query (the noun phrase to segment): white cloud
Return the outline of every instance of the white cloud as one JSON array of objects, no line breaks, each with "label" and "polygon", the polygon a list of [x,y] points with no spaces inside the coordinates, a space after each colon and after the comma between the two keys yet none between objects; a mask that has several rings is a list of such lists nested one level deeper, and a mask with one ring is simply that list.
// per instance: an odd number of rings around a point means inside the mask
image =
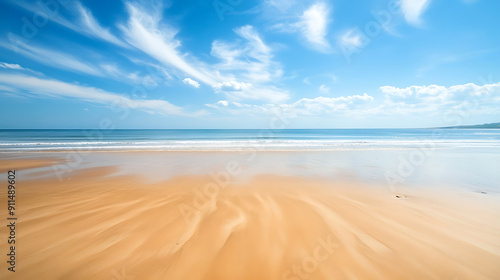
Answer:
[{"label": "white cloud", "polygon": [[219,101],[215,104],[219,104],[223,106],[228,106],[228,101],[222,100],[220,101]]},{"label": "white cloud", "polygon": [[80,3],[76,1],[76,8],[80,16],[80,20],[81,26],[77,31],[85,33],[93,37],[99,38],[103,40],[123,47],[127,47],[127,45],[115,36],[109,32],[109,30],[102,27],[93,16],[91,12]]},{"label": "white cloud", "polygon": [[215,104],[207,104],[207,106],[216,109],[227,111],[236,114],[272,114],[278,111],[290,116],[307,115],[335,114],[352,115],[364,106],[373,102],[374,98],[366,94],[361,95],[357,95],[337,97],[318,97],[313,99],[305,98],[299,100],[294,103],[274,105],[274,104],[259,105],[245,104],[237,102],[227,102],[221,103],[221,100]]},{"label": "white cloud", "polygon": [[[103,73],[94,66],[81,61],[75,57],[58,51],[50,50],[44,48],[32,46],[19,42],[16,47],[17,47],[17,52],[23,55],[41,63],[54,67],[68,70],[76,72],[84,73],[96,76],[103,76]],[[12,46],[6,43],[0,42],[0,47],[6,48],[14,50]]]},{"label": "white cloud", "polygon": [[254,85],[249,83],[231,81],[219,83],[213,86],[214,92],[225,94],[228,99],[235,100],[248,99],[259,100],[263,100],[275,103],[284,101],[288,99],[288,93],[285,91],[280,89],[273,86],[268,86]]},{"label": "white cloud", "polygon": [[25,69],[18,64],[9,64],[11,63],[0,62],[0,67],[6,69],[22,70]]},{"label": "white cloud", "polygon": [[231,81],[232,82],[225,82],[217,84],[213,88],[216,93],[220,93],[225,94],[228,99],[235,100],[250,99],[257,100],[261,100],[276,103],[282,102],[288,99],[288,92],[280,89],[274,86],[268,86],[254,85],[247,83]]},{"label": "white cloud", "polygon": [[487,84],[480,86],[470,83],[468,84],[458,85],[447,87],[435,85],[423,86],[412,86],[404,88],[398,88],[390,86],[381,87],[380,89],[385,95],[386,99],[384,104],[379,108],[378,112],[385,114],[413,114],[444,115],[450,112],[462,112],[463,115],[478,114],[492,114],[497,111],[500,106],[500,83],[494,84]]},{"label": "white cloud", "polygon": [[190,78],[185,78],[183,81],[184,84],[190,85],[196,88],[199,88],[200,86],[200,85],[197,81],[193,80]]},{"label": "white cloud", "polygon": [[[85,36],[100,39],[115,44],[122,47],[128,47],[125,43],[109,32],[109,30],[102,27],[93,16],[90,11],[77,1],[69,1],[63,6],[65,7],[59,6],[59,10],[54,11],[50,1],[44,3],[37,1],[11,1],[24,9],[25,9],[33,14],[37,14],[44,15],[46,19],[52,21],[76,32],[85,35]],[[69,20],[64,17],[61,12],[61,9],[69,10],[80,19],[77,20]]]},{"label": "white cloud", "polygon": [[297,113],[316,115],[318,114],[339,112],[346,113],[352,113],[352,110],[359,106],[369,103],[373,102],[374,98],[370,96],[366,94],[360,95],[356,95],[336,97],[319,97],[312,99],[304,98],[288,106],[283,107]]},{"label": "white cloud", "polygon": [[146,99],[136,100],[121,94],[106,91],[93,87],[89,87],[66,83],[61,81],[50,79],[44,79],[22,75],[4,74],[0,73],[0,83],[14,87],[18,90],[33,94],[54,97],[74,98],[79,100],[112,106],[127,107],[132,109],[136,109],[144,111],[153,112],[164,115],[186,115],[181,108],[174,105],[164,100],[148,100]]},{"label": "white cloud", "polygon": [[17,90],[11,87],[3,85],[0,85],[0,92],[7,93],[13,93],[17,92]]},{"label": "white cloud", "polygon": [[452,116],[463,118],[473,116],[500,115],[500,83],[485,84],[480,86],[471,83],[447,87],[435,85],[425,86],[413,86],[402,88],[387,86],[380,87],[380,91],[384,94],[382,102],[374,102],[375,98],[367,94],[336,97],[328,97],[304,98],[290,104],[272,104],[260,105],[246,104],[234,101],[220,102],[206,105],[211,108],[228,112],[234,114],[246,114],[250,115],[271,114],[278,110],[289,116],[310,115],[356,117],[371,118],[385,116],[396,117],[407,116],[427,118],[436,117],[440,118],[446,122]]},{"label": "white cloud", "polygon": [[142,75],[138,72],[129,72],[125,71],[121,68],[115,64],[109,63],[104,63],[99,66],[110,76],[116,80],[133,86],[143,86],[147,90],[152,89],[158,86],[159,84],[158,82],[166,77],[162,75],[161,76],[149,74]]},{"label": "white cloud", "polygon": [[404,88],[399,88],[391,86],[384,86],[380,88],[387,98],[395,102],[404,101],[408,103],[419,102],[441,102],[461,100],[468,97],[482,97],[500,94],[500,83],[494,84],[488,84],[479,86],[469,82],[468,84],[458,85],[447,87],[435,85],[423,86],[412,86]]},{"label": "white cloud", "polygon": [[127,39],[128,43],[159,61],[165,65],[173,67],[195,78],[200,81],[209,85],[213,85],[217,82],[205,71],[198,69],[202,68],[198,65],[196,67],[187,62],[186,55],[179,52],[180,41],[174,39],[177,31],[172,28],[165,26],[160,26],[161,14],[161,9],[153,11],[146,11],[144,7],[140,7],[132,3],[128,3],[127,8],[130,17],[126,26],[120,26]]},{"label": "white cloud", "polygon": [[342,34],[339,40],[339,44],[345,47],[352,48],[358,48],[362,46],[364,44],[363,39],[360,34],[356,29],[351,29],[346,31],[346,32]]},{"label": "white cloud", "polygon": [[325,85],[321,85],[319,88],[319,91],[323,93],[328,93],[330,90],[330,88]]},{"label": "white cloud", "polygon": [[221,77],[222,82],[237,79],[233,76],[238,76],[237,80],[243,80],[253,84],[269,82],[281,77],[283,72],[280,65],[272,60],[272,55],[271,48],[266,45],[255,29],[251,26],[247,25],[239,28],[233,29],[235,33],[245,41],[232,43],[215,40],[212,44],[211,54],[222,61],[213,67],[222,73],[220,74],[226,77]]},{"label": "white cloud", "polygon": [[221,60],[221,62],[213,66],[216,72],[220,73],[219,77],[222,81],[213,85],[213,89],[218,93],[222,93],[226,95],[228,99],[235,100],[246,99],[263,100],[273,102],[281,102],[288,99],[288,92],[268,84],[277,82],[282,76],[283,72],[280,65],[272,60],[273,57],[271,48],[265,44],[261,37],[253,27],[247,25],[234,30],[238,36],[244,39],[244,41],[237,41],[233,43],[220,41],[213,41],[211,54]]},{"label": "white cloud", "polygon": [[[33,73],[37,75],[43,76],[43,74],[37,71],[35,71],[31,69],[23,67],[18,64],[14,64],[2,62],[0,62],[0,68],[2,68],[10,70],[14,70],[27,71]],[[0,45],[1,47],[1,43]]]},{"label": "white cloud", "polygon": [[235,81],[231,81],[229,82],[225,82],[214,85],[214,89],[216,90],[223,91],[236,91],[245,90],[251,87],[252,85],[249,83],[239,83]]},{"label": "white cloud", "polygon": [[402,12],[404,17],[407,22],[413,25],[420,25],[421,23],[421,17],[422,13],[426,10],[429,5],[431,1],[432,0],[401,0],[400,3]]},{"label": "white cloud", "polygon": [[330,9],[326,3],[322,2],[319,2],[314,4],[304,11],[299,20],[294,26],[298,27],[301,33],[313,47],[321,51],[328,51],[330,47],[329,43],[326,38],[328,32],[327,28],[329,21],[330,13]]},{"label": "white cloud", "polygon": [[280,11],[281,12],[285,12],[289,9],[295,4],[293,0],[266,0],[263,2],[267,5],[265,6],[271,7]]}]

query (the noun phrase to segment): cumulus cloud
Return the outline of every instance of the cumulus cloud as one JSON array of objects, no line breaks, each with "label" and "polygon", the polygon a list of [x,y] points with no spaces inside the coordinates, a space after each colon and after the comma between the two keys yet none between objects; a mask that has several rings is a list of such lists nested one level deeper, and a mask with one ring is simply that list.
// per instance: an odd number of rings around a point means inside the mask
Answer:
[{"label": "cumulus cloud", "polygon": [[425,11],[429,5],[431,1],[432,0],[401,0],[400,3],[402,12],[404,17],[407,22],[413,25],[420,25],[421,23],[421,16]]},{"label": "cumulus cloud", "polygon": [[242,82],[240,83],[235,81],[231,81],[229,82],[224,82],[214,85],[214,89],[216,90],[223,91],[238,91],[245,90],[251,87],[252,86],[250,83],[246,83]]},{"label": "cumulus cloud", "polygon": [[398,102],[403,101],[407,103],[424,102],[452,102],[470,97],[489,97],[491,96],[500,98],[500,96],[496,96],[500,93],[500,83],[494,84],[488,84],[480,86],[473,83],[467,83],[469,84],[457,85],[449,87],[435,85],[423,86],[412,86],[404,88],[399,88],[391,86],[382,86],[380,89],[390,101]]},{"label": "cumulus cloud", "polygon": [[190,78],[185,78],[184,80],[183,78],[183,83],[189,85],[194,86],[192,87],[199,88],[200,86],[200,85],[197,81],[193,80]]},{"label": "cumulus cloud", "polygon": [[304,98],[288,106],[283,107],[296,112],[304,114],[308,114],[315,115],[324,113],[341,112],[348,113],[352,110],[361,105],[373,102],[374,98],[370,96],[366,94],[360,95],[356,95],[336,97],[319,97],[312,99]]},{"label": "cumulus cloud", "polygon": [[72,98],[88,102],[103,104],[111,106],[118,106],[166,115],[188,115],[182,109],[164,100],[133,99],[125,95],[106,91],[97,88],[71,84],[56,80],[50,79],[43,79],[24,75],[4,74],[0,73],[0,83],[14,87],[18,90],[36,95],[64,98]]},{"label": "cumulus cloud", "polygon": [[278,110],[292,116],[307,115],[342,116],[356,116],[371,117],[390,116],[394,117],[405,116],[424,116],[429,117],[439,115],[444,119],[450,114],[485,115],[500,115],[500,83],[480,85],[470,83],[447,87],[435,85],[423,86],[412,86],[401,88],[390,86],[379,87],[383,97],[379,102],[375,102],[375,98],[367,94],[336,97],[328,97],[304,98],[292,103],[257,105],[228,100],[223,103],[207,104],[208,107],[236,114],[271,114]]},{"label": "cumulus cloud", "polygon": [[290,104],[281,104],[277,105],[273,104],[260,105],[246,104],[238,102],[225,101],[225,103],[218,102],[215,104],[207,104],[208,107],[228,111],[232,113],[239,114],[243,113],[250,114],[272,114],[277,111],[283,112],[290,116],[307,115],[336,114],[353,114],[358,109],[374,101],[374,98],[366,94],[361,95],[357,95],[337,97],[319,97],[312,99],[308,98],[304,98]]},{"label": "cumulus cloud", "polygon": [[399,88],[391,86],[384,86],[380,88],[381,92],[385,95],[386,99],[384,104],[381,108],[381,112],[397,112],[406,114],[417,113],[442,114],[447,111],[454,110],[462,106],[468,106],[468,113],[476,112],[481,113],[493,112],[500,107],[500,83],[493,84],[477,85],[469,82],[468,84],[458,85],[447,87],[435,85],[423,86],[412,86],[403,88]]},{"label": "cumulus cloud", "polygon": [[216,104],[224,106],[228,106],[228,101],[224,100],[220,100],[222,101],[218,101]]}]

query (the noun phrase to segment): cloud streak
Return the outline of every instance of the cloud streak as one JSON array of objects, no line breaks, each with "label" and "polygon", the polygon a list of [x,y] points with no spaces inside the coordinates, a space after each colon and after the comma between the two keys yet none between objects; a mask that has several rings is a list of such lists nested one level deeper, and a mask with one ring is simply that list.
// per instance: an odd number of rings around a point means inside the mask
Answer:
[{"label": "cloud streak", "polygon": [[152,57],[165,65],[173,67],[178,70],[193,77],[202,82],[211,86],[216,84],[216,81],[206,72],[198,70],[201,67],[194,67],[186,61],[186,55],[179,52],[180,41],[174,39],[177,31],[172,28],[164,26],[160,28],[161,13],[149,12],[143,7],[138,6],[131,3],[127,3],[127,9],[129,13],[129,18],[126,25],[121,25],[120,28],[125,35],[128,43]]},{"label": "cloud streak", "polygon": [[280,64],[273,61],[272,49],[265,43],[253,26],[247,25],[235,29],[234,32],[245,41],[227,42],[215,40],[212,44],[211,55],[222,61],[212,66],[220,73],[219,79],[222,81],[212,86],[216,93],[223,93],[230,99],[236,100],[243,99],[247,99],[262,100],[272,102],[281,102],[288,99],[288,92],[272,85],[268,85],[268,83],[274,83],[282,77],[283,71]]},{"label": "cloud streak", "polygon": [[[129,46],[115,36],[107,29],[101,26],[89,10],[78,1],[31,1],[31,2],[20,0],[11,2],[30,12],[33,14],[38,14],[43,15],[46,19],[91,38],[95,38],[112,43],[118,46],[128,48]],[[63,10],[69,11],[72,15],[78,18],[75,20],[69,20],[62,15]],[[57,10],[52,10],[57,6]]]},{"label": "cloud streak", "polygon": [[0,42],[0,47],[10,49],[41,63],[49,66],[72,71],[77,72],[83,73],[95,76],[103,76],[103,74],[100,70],[95,67],[91,65],[81,61],[77,58],[71,55],[60,52],[39,47],[32,46],[19,42],[16,47],[16,50],[12,49],[12,46],[8,44]]},{"label": "cloud streak", "polygon": [[187,115],[181,108],[170,103],[164,100],[151,100],[143,99],[139,100],[133,99],[125,95],[106,91],[97,88],[71,84],[56,80],[50,79],[44,79],[23,75],[8,74],[0,73],[0,83],[14,88],[18,91],[26,92],[31,94],[50,97],[71,98],[88,102],[102,104],[110,106],[116,106],[123,107],[161,114],[162,115]]},{"label": "cloud streak", "polygon": [[109,30],[102,27],[95,18],[89,10],[83,6],[80,2],[76,2],[76,8],[80,16],[80,22],[81,26],[78,28],[72,28],[75,30],[87,34],[88,36],[95,37],[114,44],[123,47],[129,47],[125,43],[112,34],[111,34]]}]

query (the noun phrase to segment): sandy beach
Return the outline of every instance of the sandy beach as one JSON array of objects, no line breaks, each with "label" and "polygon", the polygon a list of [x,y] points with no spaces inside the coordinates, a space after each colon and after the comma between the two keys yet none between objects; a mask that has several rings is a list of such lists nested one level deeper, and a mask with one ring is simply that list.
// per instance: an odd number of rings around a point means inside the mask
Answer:
[{"label": "sandy beach", "polygon": [[256,0],[173,1],[169,0],[66,1],[0,0],[0,280],[500,280],[500,1],[367,0],[363,1],[314,0],[310,1]]},{"label": "sandy beach", "polygon": [[[17,261],[15,274],[8,271],[4,253],[0,275],[1,279],[498,279],[500,275],[500,206],[496,197],[474,193],[456,193],[444,190],[427,191],[415,189],[398,198],[384,186],[353,181],[319,179],[271,174],[262,174],[238,181],[222,174],[182,175],[157,182],[147,182],[140,174],[126,175],[117,173],[119,166],[79,167],[60,180],[53,175],[35,179],[23,175],[32,168],[58,163],[57,159],[46,158],[4,159],[0,161],[3,174],[9,169],[17,169]],[[2,222],[7,220],[7,194],[4,190],[0,196]],[[2,226],[0,251],[7,252],[7,227]]]}]

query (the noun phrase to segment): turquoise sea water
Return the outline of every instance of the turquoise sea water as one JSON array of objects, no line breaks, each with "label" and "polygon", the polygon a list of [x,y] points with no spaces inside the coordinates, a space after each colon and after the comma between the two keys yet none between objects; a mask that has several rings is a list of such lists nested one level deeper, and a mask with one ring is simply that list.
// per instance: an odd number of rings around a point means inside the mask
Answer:
[{"label": "turquoise sea water", "polygon": [[0,130],[0,152],[31,151],[105,150],[118,151],[136,150],[153,151],[157,150],[168,151],[213,151],[240,150],[252,149],[263,150],[340,150],[363,149],[407,149],[423,147],[445,148],[450,147],[500,147],[500,130],[494,129],[289,129],[283,130],[193,129],[183,130]]}]

